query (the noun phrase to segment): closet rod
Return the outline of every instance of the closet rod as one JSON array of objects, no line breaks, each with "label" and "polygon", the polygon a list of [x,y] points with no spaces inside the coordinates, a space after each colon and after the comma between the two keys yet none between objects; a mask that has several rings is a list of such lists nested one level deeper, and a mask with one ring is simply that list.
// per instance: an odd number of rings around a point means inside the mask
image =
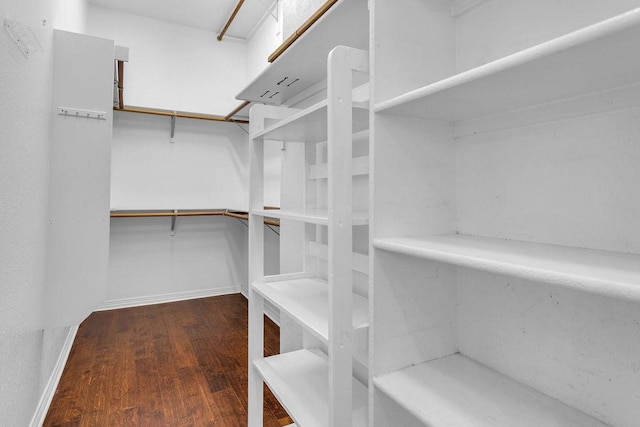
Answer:
[{"label": "closet rod", "polygon": [[339,0],[328,0],[306,21],[293,33],[268,57],[268,62],[273,62],[301,36]]},{"label": "closet rod", "polygon": [[[226,116],[224,118],[225,121],[230,121],[235,114],[236,114],[252,102],[250,101],[245,101],[237,107]],[[234,121],[239,122],[238,120],[234,120]]]},{"label": "closet rod", "polygon": [[217,41],[221,41],[226,32],[242,6],[244,2],[244,0],[239,0],[236,6],[224,27],[220,33],[217,37]]},{"label": "closet rod", "polygon": [[[140,107],[123,107],[122,109],[114,108],[114,110],[119,111],[133,113],[137,113],[155,115],[193,119],[223,122],[232,122],[229,120],[225,120],[226,117],[194,113],[178,112],[164,110],[152,109]],[[249,120],[233,120],[234,123],[248,124]]]},{"label": "closet rod", "polygon": [[[248,214],[244,213],[231,212],[227,212],[223,215],[230,217],[244,220],[248,220]],[[264,224],[275,226],[280,226],[280,225],[279,221],[274,220],[270,219],[264,219]]]},{"label": "closet rod", "polygon": [[[131,218],[136,217],[140,218],[145,217],[167,217],[190,216],[225,216],[239,219],[248,220],[248,214],[237,211],[232,212],[224,211],[192,211],[188,212],[138,212],[124,213],[110,212],[110,218]],[[268,225],[279,226],[279,221],[269,219],[265,219],[264,223]]]}]

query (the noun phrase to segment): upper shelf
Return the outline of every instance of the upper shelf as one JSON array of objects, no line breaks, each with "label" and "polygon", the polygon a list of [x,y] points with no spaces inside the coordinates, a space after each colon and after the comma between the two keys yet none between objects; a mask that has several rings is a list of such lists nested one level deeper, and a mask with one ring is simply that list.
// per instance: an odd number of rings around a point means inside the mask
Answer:
[{"label": "upper shelf", "polygon": [[465,267],[529,279],[621,299],[640,301],[640,255],[553,245],[455,234],[420,239],[412,238],[395,238],[375,239],[372,245],[376,248]]},{"label": "upper shelf", "polygon": [[281,55],[235,97],[240,100],[246,100],[275,105],[280,105],[287,100],[317,83],[327,78],[327,67],[326,62],[328,53],[336,46],[341,45],[368,50],[369,22],[369,15],[367,5],[367,0],[339,0],[311,27]]},{"label": "upper shelf", "polygon": [[[327,130],[327,103],[326,99],[313,105],[271,125],[253,135],[252,138],[259,138],[292,142],[319,142],[326,141],[328,133]],[[353,132],[356,133],[368,129],[368,110],[363,103],[362,105],[354,103],[352,123]]]},{"label": "upper shelf", "polygon": [[638,8],[566,35],[428,85],[375,105],[374,110],[378,112],[454,122],[482,117],[608,90],[640,82],[640,55],[635,54],[640,36],[640,8]]}]

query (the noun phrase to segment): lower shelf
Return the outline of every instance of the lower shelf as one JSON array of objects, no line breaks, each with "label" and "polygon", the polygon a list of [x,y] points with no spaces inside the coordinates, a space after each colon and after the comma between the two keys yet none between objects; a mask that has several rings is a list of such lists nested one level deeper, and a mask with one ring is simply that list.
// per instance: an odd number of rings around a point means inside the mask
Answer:
[{"label": "lower shelf", "polygon": [[577,427],[604,426],[607,425],[554,399],[503,375],[460,354],[455,354],[450,356],[414,366],[375,378],[373,382],[376,389],[383,393],[426,425],[433,427],[445,426],[528,427],[548,426]]},{"label": "lower shelf", "polygon": [[[329,410],[329,391],[327,358],[322,352],[316,349],[305,349],[253,361],[253,364],[271,390],[298,426],[311,427],[325,427],[329,424],[328,420]],[[354,378],[353,383],[353,426],[367,426],[367,388]]]},{"label": "lower shelf", "polygon": [[[325,343],[328,341],[329,309],[329,295],[327,282],[316,279],[298,279],[266,283],[253,283],[253,289],[267,300],[296,320],[300,324]],[[363,297],[353,294],[352,304],[354,329],[368,328],[368,301]]]}]

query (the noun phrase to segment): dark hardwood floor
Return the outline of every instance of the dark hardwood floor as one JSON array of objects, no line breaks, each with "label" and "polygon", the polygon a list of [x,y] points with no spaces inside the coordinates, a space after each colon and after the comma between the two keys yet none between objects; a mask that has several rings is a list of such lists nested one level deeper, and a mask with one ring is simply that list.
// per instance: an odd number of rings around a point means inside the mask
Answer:
[{"label": "dark hardwood floor", "polygon": [[[81,324],[61,380],[43,426],[247,426],[247,301],[239,294],[93,313]],[[268,389],[265,394],[264,426],[275,427],[287,425],[292,422]],[[279,353],[279,328],[267,318],[265,324],[265,354],[270,355]]]}]

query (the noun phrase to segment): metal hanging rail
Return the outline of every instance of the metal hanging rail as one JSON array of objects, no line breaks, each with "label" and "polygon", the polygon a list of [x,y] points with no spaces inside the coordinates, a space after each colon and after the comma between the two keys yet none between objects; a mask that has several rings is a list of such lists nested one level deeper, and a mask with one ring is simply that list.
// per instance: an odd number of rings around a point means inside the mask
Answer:
[{"label": "metal hanging rail", "polygon": [[238,13],[244,2],[244,0],[239,0],[237,4],[227,22],[224,27],[220,33],[217,37],[217,41],[221,41],[223,37]]},{"label": "metal hanging rail", "polygon": [[301,36],[321,17],[339,0],[328,0],[308,19],[294,32],[268,57],[268,62],[273,62]]}]

